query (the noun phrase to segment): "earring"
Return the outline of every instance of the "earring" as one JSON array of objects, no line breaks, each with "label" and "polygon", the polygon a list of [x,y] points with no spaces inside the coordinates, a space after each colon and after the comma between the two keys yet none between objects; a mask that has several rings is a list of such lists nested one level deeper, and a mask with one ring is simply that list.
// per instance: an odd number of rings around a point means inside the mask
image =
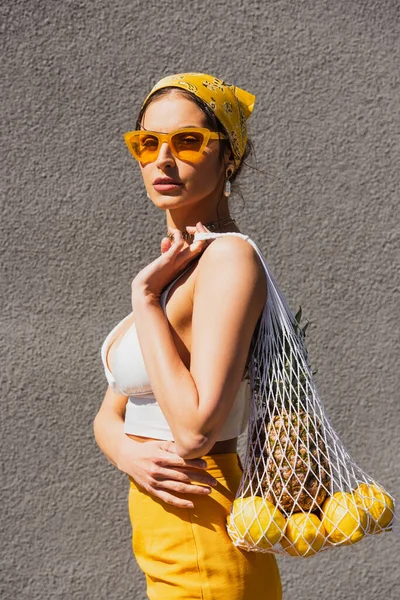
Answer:
[{"label": "earring", "polygon": [[231,193],[231,186],[230,177],[232,176],[233,172],[233,171],[232,167],[228,167],[226,170],[226,179],[224,192],[223,192],[225,197],[229,197]]}]

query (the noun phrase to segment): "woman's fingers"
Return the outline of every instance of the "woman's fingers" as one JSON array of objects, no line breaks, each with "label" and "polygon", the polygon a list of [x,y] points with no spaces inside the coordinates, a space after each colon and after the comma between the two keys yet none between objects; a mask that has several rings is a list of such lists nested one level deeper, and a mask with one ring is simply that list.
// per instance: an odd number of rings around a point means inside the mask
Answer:
[{"label": "woman's fingers", "polygon": [[207,465],[206,461],[200,458],[194,459],[184,459],[178,455],[171,452],[166,453],[159,460],[158,464],[161,466],[164,466],[168,468],[176,467],[181,468],[200,469],[204,471],[206,469]]},{"label": "woman's fingers", "polygon": [[129,475],[150,494],[171,505],[181,508],[193,508],[193,502],[184,495],[208,495],[216,481],[206,470],[207,462],[200,458],[194,459],[184,459],[175,452],[175,443],[171,441],[152,440],[141,443],[135,442],[126,436],[126,442],[123,446],[122,459],[119,460],[121,470]]},{"label": "woman's fingers", "polygon": [[193,484],[188,484],[170,479],[168,480],[161,480],[163,481],[154,480],[150,485],[155,489],[162,490],[166,490],[172,492],[181,494],[185,494],[208,495],[211,491],[212,487]]},{"label": "woman's fingers", "polygon": [[[173,244],[171,244],[175,249],[183,255],[186,255],[191,257],[193,253],[198,252],[203,249],[207,246],[210,240],[203,240],[191,241],[191,244],[183,238],[182,231],[172,227],[168,227],[169,232],[173,234]],[[210,231],[199,221],[195,226],[187,226],[186,229],[189,234],[193,235],[197,232],[204,232],[206,233]]]},{"label": "woman's fingers", "polygon": [[215,478],[209,473],[206,470],[207,463],[201,459],[196,459],[186,460],[176,455],[170,453],[163,458],[157,461],[157,469],[153,476],[156,478],[174,479],[183,482],[195,481],[206,485],[215,486],[217,482]]},{"label": "woman's fingers", "polygon": [[206,471],[207,463],[204,459],[199,458],[195,459],[184,459],[175,453],[175,444],[171,441],[165,441],[160,444],[160,448],[163,452],[162,456],[157,459],[155,468],[152,474],[153,486],[156,481],[156,489],[164,489],[185,494],[195,494],[202,495],[210,493],[210,489],[216,486],[217,481],[211,474]]},{"label": "woman's fingers", "polygon": [[168,229],[169,233],[173,234],[173,240],[172,244],[178,246],[182,245],[185,241],[182,234],[181,230],[175,229],[177,228],[168,227]]},{"label": "woman's fingers", "polygon": [[170,245],[166,252],[164,252],[168,257],[169,259],[182,261],[184,264],[186,261],[186,256],[189,251],[189,247],[187,243],[184,239],[181,231],[171,227],[168,227],[168,231],[173,234],[173,238],[170,242]]},{"label": "woman's fingers", "polygon": [[172,245],[172,241],[167,237],[163,237],[161,241],[161,253],[163,254],[169,250]]},{"label": "woman's fingers", "polygon": [[[211,241],[206,239],[204,240],[199,240],[193,241],[193,242],[190,247],[191,252],[195,252],[202,251],[208,246]],[[191,228],[190,234],[191,232],[194,236],[196,233],[209,233],[209,230],[200,222],[198,222],[195,227],[191,227],[190,230]]]},{"label": "woman's fingers", "polygon": [[176,494],[189,495],[187,494],[196,495],[209,495],[212,491],[210,487],[181,483],[177,481],[169,480],[159,481],[155,480],[154,482],[150,483],[147,489],[148,492],[157,497],[170,504],[180,508],[193,508],[194,506],[193,502],[187,498],[183,498],[175,495]]},{"label": "woman's fingers", "polygon": [[199,483],[209,486],[215,486],[217,482],[215,478],[211,476],[208,472],[203,470],[173,469],[160,468],[154,478],[161,481],[173,480],[188,485],[193,485],[193,481]]},{"label": "woman's fingers", "polygon": [[[182,473],[188,477],[189,477],[190,481],[199,483],[214,487],[217,485],[217,481],[211,474],[206,471],[193,469],[189,470],[183,470],[182,468]],[[175,473],[179,473],[179,471],[175,471]]]}]

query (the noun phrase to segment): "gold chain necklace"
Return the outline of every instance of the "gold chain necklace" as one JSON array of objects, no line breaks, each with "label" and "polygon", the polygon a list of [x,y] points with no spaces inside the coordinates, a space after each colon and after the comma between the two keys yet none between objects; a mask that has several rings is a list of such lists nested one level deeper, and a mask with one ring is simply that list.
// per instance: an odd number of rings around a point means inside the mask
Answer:
[{"label": "gold chain necklace", "polygon": [[[211,231],[218,231],[222,226],[227,225],[232,223],[236,224],[235,220],[230,217],[225,218],[217,222],[203,223],[204,227],[205,227]],[[186,231],[181,231],[183,239],[188,242],[192,242],[195,234],[191,234]],[[174,240],[174,234],[169,232],[165,235],[173,242]]]}]

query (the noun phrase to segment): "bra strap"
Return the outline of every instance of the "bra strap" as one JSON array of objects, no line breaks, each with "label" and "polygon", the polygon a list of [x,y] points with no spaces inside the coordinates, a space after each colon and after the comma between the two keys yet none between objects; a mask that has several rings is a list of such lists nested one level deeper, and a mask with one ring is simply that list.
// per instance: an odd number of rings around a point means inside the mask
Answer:
[{"label": "bra strap", "polygon": [[200,232],[196,232],[194,236],[194,241],[207,239],[211,239],[228,235],[228,236],[231,235],[241,237],[241,238],[250,240],[249,236],[246,235],[239,232]]}]

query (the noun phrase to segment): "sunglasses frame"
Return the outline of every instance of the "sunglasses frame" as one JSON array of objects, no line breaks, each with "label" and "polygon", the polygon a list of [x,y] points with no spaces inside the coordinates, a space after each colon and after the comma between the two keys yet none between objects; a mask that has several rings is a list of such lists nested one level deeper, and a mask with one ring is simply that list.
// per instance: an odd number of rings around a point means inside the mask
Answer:
[{"label": "sunglasses frame", "polygon": [[164,142],[167,142],[171,151],[175,157],[186,162],[197,162],[194,160],[183,159],[176,151],[171,140],[176,134],[188,132],[203,133],[203,141],[199,150],[195,151],[188,151],[200,159],[210,139],[227,139],[227,137],[217,132],[212,131],[207,128],[188,127],[186,128],[182,128],[170,133],[163,133],[142,129],[128,132],[124,134],[124,140],[131,154],[137,161],[145,163],[135,152],[133,148],[132,138],[138,137],[139,134],[146,134],[154,136],[158,139],[159,145],[154,159],[146,162],[153,162],[158,158],[161,147]]}]

